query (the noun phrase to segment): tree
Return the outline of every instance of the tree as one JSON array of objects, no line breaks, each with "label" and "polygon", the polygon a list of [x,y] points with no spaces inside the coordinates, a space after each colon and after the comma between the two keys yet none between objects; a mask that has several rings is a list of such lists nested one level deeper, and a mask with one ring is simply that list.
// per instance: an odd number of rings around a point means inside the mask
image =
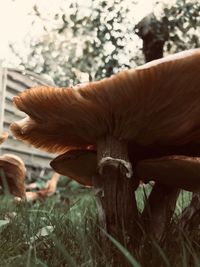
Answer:
[{"label": "tree", "polygon": [[200,46],[199,34],[200,30],[200,2],[197,0],[177,0],[175,4],[172,7],[168,8],[167,7],[163,9],[164,14],[162,18],[168,26],[169,32],[169,39],[166,45],[166,50],[170,52],[174,52],[181,51],[186,49],[195,48]]},{"label": "tree", "polygon": [[[125,68],[133,67],[144,62],[140,43],[134,31],[135,26],[135,22],[130,13],[134,7],[134,2],[131,6],[128,2],[120,0],[105,1],[101,0],[91,0],[89,5],[81,6],[77,0],[69,1],[63,1],[64,4],[52,14],[48,16],[40,9],[40,6],[35,6],[33,12],[33,23],[39,23],[44,29],[44,33],[39,39],[33,38],[30,44],[30,53],[27,58],[20,58],[16,48],[14,46],[13,51],[17,54],[22,66],[38,73],[45,73],[51,76],[57,85],[63,86],[67,86],[81,82],[95,80],[111,75]],[[190,48],[197,47],[200,45],[198,34],[200,26],[200,4],[198,0],[177,0],[173,6],[165,5],[159,1],[155,9],[159,8],[159,12],[155,11],[150,21],[147,25],[153,34],[153,44],[155,47],[155,51],[160,57],[164,46],[165,53],[172,53]],[[152,59],[147,56],[145,56],[148,61]],[[152,34],[146,40],[152,39]]]},{"label": "tree", "polygon": [[200,29],[200,2],[197,0],[176,0],[175,4],[170,6],[162,3],[163,2],[157,2],[157,8],[159,9],[159,13],[155,11],[145,17],[136,25],[135,30],[136,34],[143,40],[143,52],[145,56],[146,61],[150,61],[154,59],[162,57],[164,50],[168,52],[172,53],[192,48],[200,47],[199,35]]},{"label": "tree", "polygon": [[166,41],[168,40],[169,36],[169,32],[168,25],[164,19],[163,17],[160,21],[157,17],[156,17],[154,13],[152,12],[141,20],[135,27],[136,34],[143,40],[143,52],[145,57],[145,61],[148,62],[163,57],[163,49]]},{"label": "tree", "polygon": [[167,25],[168,29],[169,37],[166,43],[165,50],[172,53],[188,49],[195,48],[200,46],[199,34],[200,30],[200,2],[197,0],[176,0],[172,6],[167,6],[163,5],[163,11],[161,15],[160,14],[160,19],[163,24]]},{"label": "tree", "polygon": [[34,6],[34,16],[44,25],[45,33],[39,40],[32,40],[30,47],[31,51],[26,61],[22,60],[21,64],[30,69],[38,73],[46,73],[53,77],[56,83],[61,86],[65,86],[80,82],[97,79],[108,76],[118,71],[123,68],[129,67],[134,65],[134,40],[135,36],[133,33],[134,22],[130,23],[130,21],[127,17],[129,10],[122,0],[103,1],[101,0],[92,0],[90,5],[86,6],[80,6],[77,1],[72,1],[66,13],[66,6],[60,8],[59,12],[55,13],[51,21],[55,26],[50,28],[46,19],[40,10],[38,6]]}]

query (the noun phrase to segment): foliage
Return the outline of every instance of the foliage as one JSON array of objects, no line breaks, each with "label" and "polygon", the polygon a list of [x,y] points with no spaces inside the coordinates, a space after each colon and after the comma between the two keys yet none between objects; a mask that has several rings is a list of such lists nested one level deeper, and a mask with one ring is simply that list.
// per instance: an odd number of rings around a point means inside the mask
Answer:
[{"label": "foliage", "polygon": [[[141,43],[134,32],[135,22],[131,13],[134,3],[131,6],[129,1],[115,0],[110,1],[98,0],[91,0],[86,2],[84,6],[80,5],[78,0],[74,0],[68,1],[64,0],[62,6],[49,15],[48,12],[44,12],[39,5],[35,5],[32,15],[33,17],[33,24],[38,24],[42,27],[45,33],[38,38],[32,38],[30,45],[30,53],[26,59],[21,57],[14,45],[11,45],[12,49],[26,69],[30,69],[38,73],[45,73],[51,76],[57,85],[63,86],[67,86],[81,82],[98,79],[109,76],[121,69],[132,67],[139,63],[142,63]],[[176,0],[174,4],[170,6],[158,0],[154,12],[158,20],[151,26],[157,29],[159,20],[161,28],[167,29],[168,40],[165,44],[165,50],[171,53],[191,48],[200,46],[199,36],[200,26],[200,2],[197,0]]]},{"label": "foliage", "polygon": [[167,54],[182,51],[187,49],[196,48],[200,46],[199,36],[200,30],[200,2],[197,0],[172,0],[168,2],[158,1],[157,0],[154,11],[142,19],[135,27],[135,31],[144,41],[143,49],[148,60],[150,53],[150,60],[152,60],[152,55],[156,54],[156,58],[161,57],[163,53],[163,45],[165,45],[164,48]]},{"label": "foliage", "polygon": [[133,51],[135,46],[133,40],[134,36],[133,31],[133,23],[127,17],[129,13],[128,3],[124,4],[122,0],[103,1],[101,0],[91,0],[89,5],[81,6],[78,1],[69,1],[72,3],[67,7],[67,1],[64,1],[65,4],[56,12],[47,18],[40,10],[39,6],[34,6],[34,20],[42,24],[45,30],[45,34],[38,39],[32,40],[31,45],[31,52],[26,61],[22,60],[22,65],[29,69],[33,70],[38,73],[47,73],[55,80],[56,84],[63,86],[109,76],[120,69],[128,67],[133,63]]},{"label": "foliage", "polygon": [[188,49],[200,47],[200,41],[199,37],[200,29],[200,4],[199,0],[176,0],[174,4],[170,7],[163,7],[163,12],[161,18],[162,22],[168,25],[169,40],[166,43],[166,50],[171,53],[172,53]]}]

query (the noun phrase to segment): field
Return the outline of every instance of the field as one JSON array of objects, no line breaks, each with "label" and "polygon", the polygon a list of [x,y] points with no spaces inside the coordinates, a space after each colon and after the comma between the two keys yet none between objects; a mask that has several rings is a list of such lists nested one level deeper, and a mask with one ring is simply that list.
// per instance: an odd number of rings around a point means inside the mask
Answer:
[{"label": "field", "polygon": [[[22,203],[14,204],[11,198],[8,196],[1,197],[0,215],[0,266],[5,267],[31,267],[35,266],[40,267],[59,267],[63,266],[76,267],[109,267],[113,266],[118,267],[114,262],[116,253],[120,253],[123,260],[129,262],[130,266],[139,267],[190,267],[195,267],[200,266],[200,247],[199,224],[194,222],[194,228],[191,232],[182,231],[178,224],[176,219],[184,208],[189,202],[192,195],[187,192],[182,192],[178,200],[173,221],[169,228],[166,240],[163,244],[158,244],[147,236],[145,236],[144,247],[142,251],[141,257],[129,254],[118,242],[110,237],[107,239],[108,248],[107,252],[103,252],[100,240],[101,231],[98,227],[97,222],[95,197],[90,189],[73,189],[66,197],[58,194],[44,201],[32,203]],[[145,190],[141,187],[137,192],[137,199],[139,208],[143,209],[144,195],[150,191],[149,186]]]}]

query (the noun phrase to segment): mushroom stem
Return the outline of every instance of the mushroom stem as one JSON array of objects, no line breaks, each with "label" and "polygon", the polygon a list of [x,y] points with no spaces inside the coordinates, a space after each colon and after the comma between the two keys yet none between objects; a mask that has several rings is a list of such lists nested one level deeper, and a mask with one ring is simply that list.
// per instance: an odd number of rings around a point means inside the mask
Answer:
[{"label": "mushroom stem", "polygon": [[[186,207],[182,213],[181,217],[179,222],[181,227],[184,231],[187,230],[188,232],[192,230],[193,229],[195,229],[195,224],[197,220],[198,227],[199,226],[199,222],[200,206],[200,193],[198,192],[193,192],[192,200],[191,200],[190,204]],[[195,220],[196,217],[196,221]]]},{"label": "mushroom stem", "polygon": [[132,177],[127,180],[127,176],[132,175],[132,171],[131,164],[128,157],[128,148],[126,142],[122,142],[111,136],[107,136],[98,141],[97,146],[97,158],[99,171],[99,175],[95,176],[93,181],[95,190],[96,190],[99,200],[97,205],[101,205],[101,208],[98,208],[99,214],[99,222],[101,225],[107,232],[128,249],[132,250],[132,246],[136,243],[137,238],[134,232],[136,225],[138,214],[134,192],[138,185],[138,181]]},{"label": "mushroom stem", "polygon": [[128,146],[126,142],[124,141],[120,141],[117,139],[111,136],[107,136],[104,138],[100,139],[97,145],[97,149],[98,165],[100,175],[104,172],[103,168],[111,164],[114,168],[118,168],[120,166],[125,169],[124,170],[126,178],[131,178],[133,174],[132,167],[131,163],[128,156]]},{"label": "mushroom stem", "polygon": [[172,216],[176,205],[176,201],[180,191],[178,188],[164,185],[157,183],[156,182],[151,192],[148,200],[142,214],[142,219],[144,223],[145,228],[150,236],[152,236],[158,240],[156,241],[161,241],[165,234],[169,225]]}]

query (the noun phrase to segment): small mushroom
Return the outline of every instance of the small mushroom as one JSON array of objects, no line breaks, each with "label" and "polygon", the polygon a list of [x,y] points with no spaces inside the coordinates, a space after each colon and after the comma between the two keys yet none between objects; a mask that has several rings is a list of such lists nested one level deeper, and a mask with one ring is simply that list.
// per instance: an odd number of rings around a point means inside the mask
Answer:
[{"label": "small mushroom", "polygon": [[2,156],[0,156],[0,172],[1,170],[0,177],[0,183],[4,188],[7,186],[10,193],[16,197],[25,198],[25,187],[24,182],[26,173],[26,169],[24,163],[21,159],[21,158],[15,155],[11,154],[5,154]]},{"label": "small mushroom", "polygon": [[1,144],[8,138],[8,134],[9,133],[5,132],[1,134],[0,137],[0,144]]},{"label": "small mushroom", "polygon": [[[20,199],[25,197],[25,187],[24,182],[25,178],[26,170],[24,163],[21,159],[21,158],[15,155],[11,154],[5,154],[2,156],[0,156],[0,184],[3,188],[8,190],[13,196],[14,194],[16,201],[19,197]],[[0,144],[4,142],[8,137],[8,133],[7,132],[0,134]]]},{"label": "small mushroom", "polygon": [[38,192],[38,191],[33,192],[29,191],[31,192],[26,192],[26,199],[28,202],[37,201],[35,200],[40,200],[41,198],[39,193]]},{"label": "small mushroom", "polygon": [[89,186],[92,186],[93,182],[92,179],[97,173],[97,155],[96,151],[88,150],[71,150],[57,157],[53,160],[50,162],[51,167],[59,173],[72,179],[75,180],[81,184]]},{"label": "small mushroom", "polygon": [[46,184],[45,188],[42,189],[38,192],[40,196],[41,197],[45,198],[46,197],[52,196],[56,192],[57,184],[59,180],[60,176],[60,174],[59,174],[55,172],[54,172],[51,178],[51,179],[48,180]]},{"label": "small mushroom", "polygon": [[51,178],[51,179],[48,180],[45,186],[45,188],[43,188],[34,192],[26,192],[26,200],[28,201],[32,201],[44,199],[55,194],[57,186],[58,180],[59,182],[60,174],[54,172]]}]

